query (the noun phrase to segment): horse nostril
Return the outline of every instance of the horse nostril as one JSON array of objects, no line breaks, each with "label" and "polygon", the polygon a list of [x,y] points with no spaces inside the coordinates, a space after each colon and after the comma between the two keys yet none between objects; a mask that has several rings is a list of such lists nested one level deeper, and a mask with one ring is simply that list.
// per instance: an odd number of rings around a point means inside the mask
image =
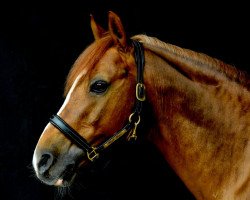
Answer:
[{"label": "horse nostril", "polygon": [[40,161],[38,163],[38,172],[41,174],[45,174],[45,173],[51,166],[53,162],[54,158],[52,154],[50,153],[46,153],[42,155]]}]

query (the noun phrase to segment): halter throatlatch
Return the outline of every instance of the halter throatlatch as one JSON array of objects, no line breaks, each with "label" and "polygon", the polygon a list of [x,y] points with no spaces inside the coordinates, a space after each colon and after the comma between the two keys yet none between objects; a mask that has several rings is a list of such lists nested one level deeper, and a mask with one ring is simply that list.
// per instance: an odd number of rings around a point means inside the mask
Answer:
[{"label": "halter throatlatch", "polygon": [[141,43],[137,41],[131,40],[134,47],[135,60],[137,67],[137,72],[136,97],[135,108],[133,113],[129,117],[128,122],[123,128],[118,131],[112,136],[98,146],[94,147],[89,143],[76,131],[60,117],[57,115],[53,115],[50,119],[50,123],[58,129],[62,133],[72,141],[79,147],[85,151],[89,160],[93,161],[99,157],[100,152],[108,147],[117,140],[121,137],[127,133],[129,133],[127,137],[128,140],[135,139],[137,138],[136,133],[137,127],[140,122],[140,115],[142,108],[142,104],[144,100],[145,102],[146,97],[145,92],[145,86],[143,83],[143,70],[145,62],[143,47]]}]

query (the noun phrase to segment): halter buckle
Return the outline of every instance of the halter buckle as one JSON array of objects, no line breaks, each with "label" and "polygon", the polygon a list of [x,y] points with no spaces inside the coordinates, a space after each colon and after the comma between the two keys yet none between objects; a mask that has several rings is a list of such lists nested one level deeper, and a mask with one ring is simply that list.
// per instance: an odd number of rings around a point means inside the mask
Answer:
[{"label": "halter buckle", "polygon": [[87,156],[89,160],[93,162],[93,161],[99,157],[99,153],[96,152],[96,148],[92,147],[92,151],[88,152],[87,151]]},{"label": "halter buckle", "polygon": [[136,97],[138,100],[143,102],[143,100],[144,102],[146,98],[145,91],[145,85],[142,83],[137,83],[136,88]]}]

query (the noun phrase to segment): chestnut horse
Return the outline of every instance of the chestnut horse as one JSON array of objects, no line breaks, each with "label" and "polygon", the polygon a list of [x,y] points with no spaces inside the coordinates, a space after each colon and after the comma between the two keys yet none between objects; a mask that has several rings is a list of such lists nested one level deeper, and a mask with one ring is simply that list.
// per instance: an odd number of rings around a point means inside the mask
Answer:
[{"label": "chestnut horse", "polygon": [[[65,93],[66,98],[57,115],[53,116],[40,137],[33,156],[33,164],[37,177],[47,185],[64,186],[70,185],[76,175],[76,171],[102,155],[101,151],[109,146],[114,142],[128,138],[136,138],[136,129],[140,122],[140,117],[148,119],[147,131],[141,133],[159,149],[165,159],[197,199],[250,199],[250,103],[249,80],[248,75],[217,59],[163,42],[158,39],[144,35],[137,35],[128,40],[122,24],[118,16],[114,12],[109,12],[108,31],[99,26],[91,16],[91,26],[95,40],[77,59],[69,74],[66,82]],[[153,111],[150,115],[140,115],[143,108]],[[147,102],[147,109],[145,107],[143,102]]]}]

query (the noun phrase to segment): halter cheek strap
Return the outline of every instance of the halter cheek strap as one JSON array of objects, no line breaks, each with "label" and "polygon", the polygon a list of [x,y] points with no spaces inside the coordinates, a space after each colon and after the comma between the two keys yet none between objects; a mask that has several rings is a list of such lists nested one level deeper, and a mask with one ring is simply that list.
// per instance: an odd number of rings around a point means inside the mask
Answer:
[{"label": "halter cheek strap", "polygon": [[142,108],[143,101],[145,101],[145,86],[143,83],[143,70],[145,62],[144,53],[142,44],[137,41],[131,40],[134,47],[135,60],[137,67],[137,74],[136,97],[135,108],[133,113],[129,116],[128,123],[121,129],[115,133],[109,138],[101,144],[95,147],[94,147],[88,142],[76,131],[60,117],[57,115],[53,115],[50,119],[50,123],[79,147],[85,151],[89,160],[93,161],[99,157],[100,152],[108,147],[113,143],[123,136],[124,134],[129,133],[128,140],[137,138],[136,133],[137,127],[140,122],[140,115]]}]

